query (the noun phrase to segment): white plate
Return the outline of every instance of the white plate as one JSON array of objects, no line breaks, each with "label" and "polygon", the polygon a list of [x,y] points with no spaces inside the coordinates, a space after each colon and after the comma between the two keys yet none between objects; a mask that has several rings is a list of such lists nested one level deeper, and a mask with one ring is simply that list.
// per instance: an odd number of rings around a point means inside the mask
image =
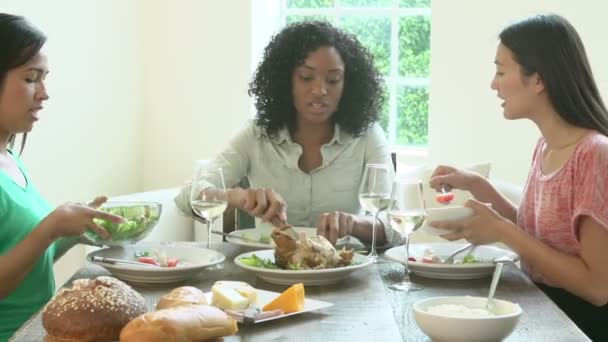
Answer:
[{"label": "white plate", "polygon": [[[253,323],[260,323],[273,320],[282,318],[307,312],[318,310],[326,308],[333,306],[333,303],[317,300],[305,298],[304,305],[303,309],[299,311],[285,314],[268,318],[257,320]],[[281,294],[277,292],[256,289],[258,296],[258,302],[255,306],[261,308],[273,300]],[[207,292],[205,294],[209,303],[211,303],[213,296],[212,292]]]},{"label": "white plate", "polygon": [[[418,275],[430,278],[443,279],[472,279],[481,278],[492,275],[495,267],[494,262],[483,262],[471,264],[450,264],[428,263],[409,261],[408,266],[411,271]],[[410,245],[410,255],[420,261],[427,247],[433,250],[435,254],[442,258],[446,258],[454,251],[464,246],[466,243],[419,243]],[[483,245],[475,248],[473,254],[477,260],[494,260],[494,258],[506,256],[514,262],[520,259],[517,254],[509,250],[494,246],[488,245]],[[404,262],[404,246],[399,246],[387,250],[384,255],[388,259],[402,263]],[[468,253],[464,252],[454,258],[460,261]]]},{"label": "white plate", "polygon": [[[242,229],[233,231],[228,235],[239,236],[244,236],[250,239],[258,241],[262,236],[268,237],[270,239],[270,243],[252,242],[236,238],[226,237],[227,241],[235,244],[244,246],[248,247],[261,248],[274,248],[275,244],[271,237],[272,227],[261,227],[263,228],[246,229]],[[293,227],[298,232],[305,232],[306,236],[311,238],[316,236],[316,228],[306,227]]]},{"label": "white plate", "polygon": [[269,269],[249,266],[242,263],[239,259],[242,257],[249,257],[254,254],[263,259],[268,259],[274,262],[274,249],[263,250],[245,253],[238,256],[234,259],[235,264],[240,267],[255,272],[258,277],[270,283],[285,285],[290,285],[298,283],[302,283],[306,286],[313,285],[321,285],[332,284],[340,281],[347,277],[353,272],[363,268],[371,264],[370,260],[365,256],[355,253],[353,257],[354,265],[343,267],[326,269],[312,270],[295,270]]},{"label": "white plate", "polygon": [[[196,276],[206,268],[224,262],[225,256],[217,251],[195,246],[191,244],[143,243],[119,247],[104,248],[87,254],[87,260],[92,262],[105,268],[117,278],[127,281],[139,283],[171,283],[186,280]],[[110,264],[91,261],[92,256],[98,256],[102,257],[136,261],[135,254],[136,251],[150,251],[155,250],[166,253],[167,257],[176,258],[189,264],[184,266],[170,267],[152,267],[124,264]]]}]

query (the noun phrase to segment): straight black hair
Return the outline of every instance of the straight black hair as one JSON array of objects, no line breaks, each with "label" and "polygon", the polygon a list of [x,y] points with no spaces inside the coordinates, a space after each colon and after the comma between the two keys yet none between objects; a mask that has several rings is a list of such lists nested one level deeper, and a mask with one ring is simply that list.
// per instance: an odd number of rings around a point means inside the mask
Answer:
[{"label": "straight black hair", "polygon": [[564,18],[555,14],[547,14],[530,17],[506,27],[499,35],[501,43],[512,52],[515,60],[521,65],[523,74],[527,76],[537,73],[543,81],[551,103],[560,116],[567,122],[576,126],[595,130],[608,136],[608,112],[599,92],[582,41],[575,28]]},{"label": "straight black hair", "polygon": [[[0,13],[0,90],[4,87],[6,77],[9,71],[26,63],[38,53],[46,41],[46,36],[38,29],[32,25],[23,17],[4,13]],[[9,137],[8,144],[9,148],[13,147],[17,135],[13,134]],[[23,151],[28,133],[23,133],[23,137],[21,142],[20,155]]]}]

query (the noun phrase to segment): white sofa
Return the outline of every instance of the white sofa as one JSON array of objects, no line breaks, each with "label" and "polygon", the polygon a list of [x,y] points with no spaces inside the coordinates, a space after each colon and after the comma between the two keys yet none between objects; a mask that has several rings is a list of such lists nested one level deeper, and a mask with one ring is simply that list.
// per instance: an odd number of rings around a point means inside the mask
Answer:
[{"label": "white sofa", "polygon": [[[166,189],[136,193],[113,197],[110,200],[142,200],[159,202],[163,205],[161,217],[155,228],[143,241],[206,241],[207,237],[204,225],[197,221],[194,221],[192,217],[183,215],[177,208],[173,200],[179,189],[179,187]],[[494,180],[493,183],[507,198],[517,204],[520,202],[522,187],[507,182]],[[411,237],[413,242],[427,242],[439,240],[444,241],[437,237],[430,237],[415,234]],[[220,217],[214,224],[214,229],[222,231],[222,221]],[[221,236],[217,235],[212,235],[212,241],[221,241]]]}]

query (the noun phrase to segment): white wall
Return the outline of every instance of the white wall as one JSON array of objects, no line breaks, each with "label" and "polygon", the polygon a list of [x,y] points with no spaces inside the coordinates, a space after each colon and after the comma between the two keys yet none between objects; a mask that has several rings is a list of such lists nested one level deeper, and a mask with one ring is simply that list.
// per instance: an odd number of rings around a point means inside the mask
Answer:
[{"label": "white wall", "polygon": [[143,103],[144,120],[141,126],[144,131],[144,171],[142,175],[145,190],[179,185],[191,178],[193,160],[211,157],[222,148],[228,138],[234,134],[250,116],[250,102],[247,94],[248,82],[250,76],[251,50],[251,2],[246,0],[201,1],[193,0],[163,1],[154,0],[142,2],[145,51],[143,60],[145,81]]},{"label": "white wall", "polygon": [[[47,83],[50,98],[41,114],[41,119],[29,136],[23,158],[39,191],[54,205],[67,201],[85,201],[98,194],[111,195],[139,190],[142,166],[141,141],[140,88],[138,82],[139,49],[137,45],[137,2],[116,0],[93,1],[65,0],[43,1],[1,0],[0,11],[23,15],[47,34],[48,42],[46,46],[50,67]],[[74,249],[55,265],[57,284],[62,284],[73,271],[83,263],[84,249],[80,247]]]},{"label": "white wall", "polygon": [[540,134],[534,125],[527,121],[508,121],[504,119],[495,92],[489,88],[495,69],[493,64],[499,31],[510,22],[540,12],[555,12],[568,18],[578,30],[586,46],[592,66],[605,100],[608,100],[608,47],[605,36],[607,31],[605,15],[608,11],[608,2],[587,0],[571,1],[540,0],[536,1],[519,0],[505,1],[470,0],[464,1],[432,0],[431,50],[431,74],[429,130],[430,140],[429,163],[451,162],[462,164],[479,161],[489,161],[493,163],[492,176],[523,184],[527,176],[533,148]]}]

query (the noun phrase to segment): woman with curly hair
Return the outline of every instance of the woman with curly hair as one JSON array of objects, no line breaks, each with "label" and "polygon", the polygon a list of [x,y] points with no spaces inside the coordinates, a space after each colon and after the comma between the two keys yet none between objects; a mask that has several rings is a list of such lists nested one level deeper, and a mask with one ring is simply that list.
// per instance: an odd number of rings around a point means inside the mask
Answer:
[{"label": "woman with curly hair", "polygon": [[[334,245],[339,237],[351,235],[367,241],[371,236],[371,220],[359,214],[361,210],[358,200],[358,188],[366,163],[391,164],[389,147],[382,130],[376,123],[384,101],[382,76],[374,66],[372,54],[353,36],[323,21],[291,23],[271,39],[250,84],[249,94],[256,98],[257,117],[230,142],[229,146],[215,158],[214,164],[223,168],[227,187],[233,187],[246,176],[252,186],[248,190],[236,187],[228,191],[229,204],[267,222],[288,222],[295,226],[316,226],[320,235],[325,235]],[[178,196],[175,203],[186,213],[190,213],[188,185]],[[392,239],[390,231],[379,229],[377,238],[380,243]]]}]

